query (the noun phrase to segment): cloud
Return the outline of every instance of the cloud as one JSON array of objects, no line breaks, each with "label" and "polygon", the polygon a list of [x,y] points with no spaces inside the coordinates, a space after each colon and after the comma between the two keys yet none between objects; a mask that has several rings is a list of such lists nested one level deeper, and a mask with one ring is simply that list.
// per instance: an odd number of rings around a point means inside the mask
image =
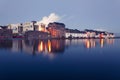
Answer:
[{"label": "cloud", "polygon": [[41,24],[42,23],[46,25],[46,27],[49,23],[54,22],[56,22],[60,20],[62,18],[60,16],[54,13],[52,13],[48,16],[45,16],[41,19],[43,20],[38,21],[37,24]]},{"label": "cloud", "polygon": [[93,30],[100,31],[108,31],[102,28],[97,28],[99,29],[95,29]]}]

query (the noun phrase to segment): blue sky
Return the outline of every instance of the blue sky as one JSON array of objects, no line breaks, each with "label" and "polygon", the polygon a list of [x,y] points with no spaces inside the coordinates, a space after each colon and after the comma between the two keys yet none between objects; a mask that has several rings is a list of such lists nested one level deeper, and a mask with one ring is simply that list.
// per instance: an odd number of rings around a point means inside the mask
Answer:
[{"label": "blue sky", "polygon": [[87,29],[85,28],[92,29],[103,29],[108,31],[117,32],[117,33],[120,32],[120,0],[0,0],[0,25],[3,25],[11,23],[19,23],[31,21],[35,20],[38,21],[42,19],[42,17],[47,16],[52,13],[55,13],[61,17],[60,23],[61,22],[65,23],[67,28],[74,28],[82,30]]}]

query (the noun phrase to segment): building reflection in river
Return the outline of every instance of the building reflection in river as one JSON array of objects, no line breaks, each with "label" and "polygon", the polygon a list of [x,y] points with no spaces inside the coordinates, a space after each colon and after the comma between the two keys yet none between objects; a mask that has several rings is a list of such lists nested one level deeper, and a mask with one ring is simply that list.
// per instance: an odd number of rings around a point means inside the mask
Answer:
[{"label": "building reflection in river", "polygon": [[65,47],[65,43],[64,40],[50,40],[46,41],[39,41],[38,46],[38,52],[40,52],[41,54],[41,52],[54,53],[61,53],[59,52],[63,53],[65,48],[63,47]]},{"label": "building reflection in river", "polygon": [[46,56],[47,55],[51,57],[52,59],[55,55],[59,54],[63,54],[66,48],[69,48],[69,46],[73,46],[76,45],[87,48],[87,49],[99,47],[102,48],[106,45],[109,45],[114,44],[114,39],[82,39],[68,40],[70,39],[63,40],[59,39],[61,40],[54,39],[52,40],[0,40],[0,49],[8,49],[12,51],[13,52],[21,52],[30,54],[35,55],[42,54]]},{"label": "building reflection in river", "polygon": [[101,48],[103,48],[105,44],[109,45],[110,44],[114,44],[114,39],[85,39],[85,47],[88,48],[94,48],[100,45]]},{"label": "building reflection in river", "polygon": [[100,45],[102,49],[104,46],[104,39],[100,39]]},{"label": "building reflection in river", "polygon": [[12,49],[13,44],[12,40],[0,40],[0,49]]},{"label": "building reflection in river", "polygon": [[94,39],[87,39],[86,38],[85,43],[86,48],[94,48],[96,45],[96,43]]},{"label": "building reflection in river", "polygon": [[65,41],[63,40],[49,40],[45,41],[39,41],[38,46],[38,51],[37,49],[38,53],[44,53],[45,57],[47,55],[51,58],[52,58],[58,53],[64,53],[65,45]]},{"label": "building reflection in river", "polygon": [[44,51],[45,51],[46,44],[42,41],[39,41],[38,46],[38,52],[40,52],[40,53]]},{"label": "building reflection in river", "polygon": [[107,38],[106,43],[110,45],[113,44],[114,44],[114,39],[108,39]]},{"label": "building reflection in river", "polygon": [[12,52],[22,52],[34,55],[43,54],[43,55],[47,55],[52,58],[58,53],[59,54],[60,54],[64,53],[65,49],[65,40],[58,40],[54,39],[56,40],[11,40],[11,43],[9,43],[6,45],[9,46],[8,44],[12,44],[11,47]]}]

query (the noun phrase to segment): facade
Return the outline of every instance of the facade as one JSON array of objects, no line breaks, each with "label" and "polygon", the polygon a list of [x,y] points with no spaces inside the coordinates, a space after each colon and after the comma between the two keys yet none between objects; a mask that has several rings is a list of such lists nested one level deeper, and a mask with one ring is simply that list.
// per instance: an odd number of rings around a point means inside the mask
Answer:
[{"label": "facade", "polygon": [[39,31],[46,32],[46,29],[45,24],[41,23],[40,24],[38,23],[34,24],[39,27],[37,29],[36,31]]},{"label": "facade", "polygon": [[65,32],[66,30],[65,37],[66,38],[114,38],[115,37],[113,33],[111,33],[104,31],[100,31],[90,30],[86,29],[85,31],[80,31],[76,29],[75,30],[73,29],[66,29]]},{"label": "facade", "polygon": [[47,29],[49,33],[50,33],[52,38],[60,38],[65,37],[65,24],[61,23],[53,22],[55,23],[49,23]]},{"label": "facade", "polygon": [[28,31],[26,32],[25,33],[25,38],[30,39],[48,39],[48,33],[39,31]]},{"label": "facade", "polygon": [[[65,24],[64,23],[52,22],[54,23],[49,23],[47,29],[45,24],[34,21],[30,21],[32,22],[21,23],[23,24],[20,23],[16,24],[10,24],[8,25],[8,29],[11,29],[12,31],[13,36],[25,36],[23,35],[27,33],[26,32],[30,33],[30,31],[32,31],[39,34],[37,31],[41,32],[48,33],[50,34],[51,38],[113,38],[115,37],[113,33],[111,33],[104,31],[99,31],[87,29],[83,30],[85,31],[80,31],[76,29],[69,29],[65,28]],[[36,36],[35,34],[34,36]]]},{"label": "facade", "polygon": [[22,24],[18,23],[19,24],[10,24],[8,25],[8,29],[11,29],[13,34],[17,34],[21,31],[22,27]]},{"label": "facade", "polygon": [[75,30],[71,29],[66,29],[65,38],[87,38],[87,35],[85,31],[80,31],[76,29]]},{"label": "facade", "polygon": [[30,31],[37,30],[37,25],[35,25],[36,21],[31,21],[33,22],[28,22],[21,24],[23,23],[14,24],[10,24],[8,25],[8,29],[12,29],[13,30],[13,34],[23,34],[27,31]]},{"label": "facade", "polygon": [[111,33],[104,31],[99,31],[86,29],[85,31],[86,31],[88,38],[114,38],[115,37],[113,33]]},{"label": "facade", "polygon": [[2,27],[0,30],[0,39],[11,39],[12,37],[12,30],[11,29],[7,29],[7,27]]},{"label": "facade", "polygon": [[43,24],[41,23],[39,27],[39,31],[46,32],[45,24]]},{"label": "facade", "polygon": [[31,21],[33,22],[29,22],[23,23],[23,33],[27,32],[28,31],[35,31],[37,28],[36,29],[37,25],[35,25],[36,21]]},{"label": "facade", "polygon": [[114,38],[115,37],[114,33],[109,33],[109,38]]},{"label": "facade", "polygon": [[87,29],[85,29],[86,34],[87,32],[87,37],[90,38],[95,38],[96,34],[96,31]]}]

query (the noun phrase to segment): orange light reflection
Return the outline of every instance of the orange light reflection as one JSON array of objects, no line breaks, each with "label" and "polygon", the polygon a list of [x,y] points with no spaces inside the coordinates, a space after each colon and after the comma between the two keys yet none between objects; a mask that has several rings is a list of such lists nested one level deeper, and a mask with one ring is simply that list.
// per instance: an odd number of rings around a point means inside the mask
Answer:
[{"label": "orange light reflection", "polygon": [[51,52],[51,43],[49,39],[48,42],[48,52]]},{"label": "orange light reflection", "polygon": [[38,46],[38,52],[42,52],[43,50],[43,43],[42,40]]},{"label": "orange light reflection", "polygon": [[100,39],[100,44],[102,49],[104,44],[104,39]]},{"label": "orange light reflection", "polygon": [[90,48],[90,41],[88,40],[86,40],[86,48]]}]

